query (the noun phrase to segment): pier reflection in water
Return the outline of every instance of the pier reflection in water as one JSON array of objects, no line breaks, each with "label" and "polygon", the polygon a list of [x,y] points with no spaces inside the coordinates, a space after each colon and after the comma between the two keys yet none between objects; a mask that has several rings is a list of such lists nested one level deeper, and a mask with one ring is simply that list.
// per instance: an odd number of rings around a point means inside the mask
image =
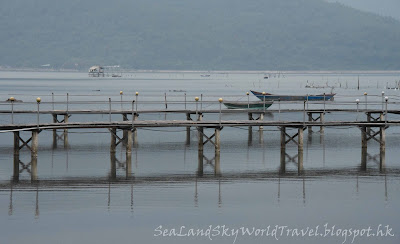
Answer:
[{"label": "pier reflection in water", "polygon": [[[348,182],[355,178],[355,187],[358,195],[360,185],[359,178],[367,176],[376,178],[383,181],[384,197],[385,201],[389,202],[388,191],[388,177],[397,177],[400,173],[400,168],[391,168],[386,171],[385,162],[385,155],[380,154],[372,155],[363,151],[359,167],[354,167],[319,169],[304,167],[303,158],[291,150],[280,150],[280,166],[273,170],[269,170],[229,171],[223,172],[221,164],[221,150],[210,151],[206,150],[197,150],[197,171],[187,174],[158,174],[154,176],[135,176],[135,172],[140,166],[138,159],[138,153],[142,148],[136,147],[133,152],[123,151],[110,153],[110,164],[108,177],[79,177],[55,179],[40,179],[38,169],[38,157],[32,156],[30,163],[23,163],[19,158],[19,154],[14,156],[14,176],[10,182],[2,182],[0,191],[9,191],[9,202],[8,215],[14,215],[14,199],[15,192],[31,191],[35,192],[34,202],[34,217],[40,217],[39,191],[48,191],[52,188],[56,191],[60,188],[77,186],[84,189],[98,188],[107,188],[107,207],[109,211],[113,204],[112,195],[113,189],[128,187],[130,192],[129,210],[134,211],[134,186],[158,185],[167,182],[172,185],[190,184],[194,183],[193,196],[194,206],[198,208],[201,195],[198,185],[206,183],[218,186],[216,201],[218,207],[222,207],[222,193],[225,184],[256,181],[277,182],[277,192],[276,199],[278,203],[282,201],[281,184],[295,181],[301,184],[303,204],[306,204],[306,193],[307,181],[314,182],[323,179],[346,177]],[[59,151],[65,151],[66,169],[68,173],[68,149],[52,147],[51,151],[52,157],[50,161],[53,168],[53,153]],[[186,165],[187,150],[194,151],[185,143],[183,152],[184,160],[183,164]],[[312,146],[312,133],[309,134],[307,144],[307,149]],[[19,180],[20,175],[24,177],[30,174],[31,181]],[[265,161],[265,152],[269,149],[262,146],[262,160]],[[325,146],[323,146],[323,163],[325,166]],[[324,144],[324,138],[321,133],[319,143]],[[135,161],[135,169],[132,168],[132,156]],[[371,164],[371,168],[367,169],[367,162]],[[378,166],[379,170],[375,170],[374,164]],[[251,150],[251,144],[246,150]],[[246,156],[249,161],[250,154]],[[260,146],[264,143],[260,140]],[[224,163],[229,164],[229,160]]]}]

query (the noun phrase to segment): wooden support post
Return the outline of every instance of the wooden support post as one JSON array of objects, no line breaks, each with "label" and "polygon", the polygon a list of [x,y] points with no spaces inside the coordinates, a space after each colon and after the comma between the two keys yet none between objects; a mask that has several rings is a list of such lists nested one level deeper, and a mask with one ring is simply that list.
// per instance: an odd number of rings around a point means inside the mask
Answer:
[{"label": "wooden support post", "polygon": [[33,156],[32,154],[31,161],[31,181],[37,181],[37,156]]},{"label": "wooden support post", "polygon": [[116,179],[116,154],[112,152],[110,154],[110,178],[112,179]]},{"label": "wooden support post", "polygon": [[215,163],[214,172],[215,176],[219,176],[221,175],[220,162],[220,151],[216,151],[215,154]]},{"label": "wooden support post", "polygon": [[280,161],[280,173],[283,174],[286,172],[286,153],[285,148],[282,148],[281,146]]},{"label": "wooden support post", "polygon": [[380,171],[383,172],[385,171],[385,144],[386,138],[385,131],[385,127],[380,127]]},{"label": "wooden support post", "polygon": [[19,136],[19,131],[17,131],[13,133],[14,135],[14,153],[13,170],[13,176],[14,180],[19,180],[19,161],[20,163],[19,156],[19,141],[20,143]]},{"label": "wooden support post", "polygon": [[110,151],[111,153],[115,153],[116,151],[116,130],[117,129],[113,128],[109,130],[111,130],[111,140]]},{"label": "wooden support post", "polygon": [[282,127],[280,128],[281,132],[281,151],[286,149],[286,127]]},{"label": "wooden support post", "polygon": [[[129,179],[131,177],[132,173],[132,154],[130,153],[126,153],[126,179]],[[130,137],[132,138],[132,133]]]},{"label": "wooden support post", "polygon": [[248,131],[248,145],[251,146],[252,145],[253,135],[252,126],[249,126]]},{"label": "wooden support post", "polygon": [[366,171],[367,167],[367,148],[362,148],[361,153],[361,169],[362,171]]},{"label": "wooden support post", "polygon": [[128,130],[124,130],[124,132],[126,135],[126,152],[127,154],[131,154],[132,150],[133,140],[133,134],[131,129],[126,129]]},{"label": "wooden support post", "polygon": [[367,167],[367,132],[366,127],[361,127],[361,146],[362,148],[361,153],[361,170],[365,171]]},{"label": "wooden support post", "polygon": [[[371,121],[371,113],[368,113],[367,111],[367,122],[370,123]],[[369,127],[366,128],[367,135],[371,135],[371,128]]]},{"label": "wooden support post", "polygon": [[204,151],[200,150],[198,152],[198,164],[197,175],[199,176],[203,176],[203,159],[204,157],[203,152]]},{"label": "wooden support post", "polygon": [[133,146],[136,148],[138,145],[138,133],[137,128],[133,128],[132,131],[133,142]]},{"label": "wooden support post", "polygon": [[215,152],[216,154],[220,152],[220,133],[221,129],[219,128],[215,128]]},{"label": "wooden support post", "polygon": [[[128,130],[123,130],[123,137],[122,139],[124,143],[127,143],[128,137],[127,132],[128,134]],[[125,113],[122,114],[123,120],[124,121],[128,121],[127,114]],[[122,102],[121,105],[122,107]]]},{"label": "wooden support post", "polygon": [[298,128],[298,172],[300,175],[303,171],[303,135],[304,131],[302,126],[301,128]]},{"label": "wooden support post", "polygon": [[32,131],[31,148],[31,156],[33,157],[37,157],[38,149],[38,135],[39,131],[38,130],[34,130]]},{"label": "wooden support post", "polygon": [[285,173],[286,169],[286,127],[282,127],[280,128],[281,132],[281,146],[280,163],[280,171],[281,173]]},{"label": "wooden support post", "polygon": [[361,126],[361,147],[366,149],[367,147],[368,142],[367,139],[367,129],[364,125],[362,128]]},{"label": "wooden support post", "polygon": [[[249,126],[248,129],[248,144],[249,146],[252,145],[253,135],[252,126]],[[252,113],[248,113],[248,120],[253,120]]]},{"label": "wooden support post", "polygon": [[[134,146],[137,147],[138,145],[138,132],[136,127],[134,127],[132,128],[133,134]],[[137,119],[138,121],[138,118],[139,114],[137,113],[135,113],[133,118],[135,122]]]},{"label": "wooden support post", "polygon": [[18,181],[19,179],[19,162],[20,164],[19,154],[14,154],[13,159],[13,179],[14,181]]},{"label": "wooden support post", "polygon": [[386,138],[385,131],[385,127],[380,127],[380,152],[385,151]]},{"label": "wooden support post", "polygon": [[19,134],[20,134],[19,131],[15,131],[14,133],[13,131],[14,137],[14,155],[19,155],[19,141],[20,143]]},{"label": "wooden support post", "polygon": [[198,113],[198,116],[197,121],[202,121],[202,116],[203,118],[202,113]]},{"label": "wooden support post", "polygon": [[[312,113],[308,113],[308,122],[313,122],[313,114]],[[312,126],[308,126],[308,134],[311,134],[312,132]]]},{"label": "wooden support post", "polygon": [[[260,113],[260,115],[259,120],[262,121],[264,120],[264,113]],[[263,126],[259,126],[259,130],[262,131],[263,130]]]},{"label": "wooden support post", "polygon": [[201,151],[202,153],[203,149],[204,144],[203,146],[204,141],[203,143],[203,138],[204,128],[202,127],[198,127],[198,149],[199,153]]},{"label": "wooden support post", "polygon": [[34,130],[32,131],[31,150],[31,179],[32,181],[36,181],[37,179],[37,162],[38,144],[38,136],[39,132],[38,130]]},{"label": "wooden support post", "polygon": [[[190,135],[191,137],[190,133],[190,129],[191,129],[189,125],[187,128],[186,126],[186,145],[190,145]],[[186,118],[189,122],[191,119],[190,113],[186,113]]]},{"label": "wooden support post", "polygon": [[[325,113],[320,113],[320,121],[322,125],[324,122],[324,117]],[[322,126],[324,125],[320,126],[320,133],[324,133],[324,126]]]}]

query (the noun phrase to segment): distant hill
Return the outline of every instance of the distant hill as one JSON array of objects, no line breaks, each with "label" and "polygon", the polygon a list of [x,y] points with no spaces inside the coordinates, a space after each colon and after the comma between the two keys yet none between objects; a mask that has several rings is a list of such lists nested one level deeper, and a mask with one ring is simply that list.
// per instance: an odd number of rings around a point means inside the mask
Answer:
[{"label": "distant hill", "polygon": [[324,1],[333,2],[337,2],[360,10],[369,12],[377,14],[383,16],[389,16],[394,18],[398,20],[400,20],[400,1],[398,0],[326,0]]},{"label": "distant hill", "polygon": [[0,2],[0,66],[25,67],[39,68],[48,63],[51,68],[75,68],[86,70],[92,65],[120,65],[125,68],[142,69],[222,70],[387,70],[400,69],[400,21],[363,12],[335,3],[328,3],[322,0],[203,0],[199,1],[189,0],[85,0],[56,1],[52,0],[17,0]]}]

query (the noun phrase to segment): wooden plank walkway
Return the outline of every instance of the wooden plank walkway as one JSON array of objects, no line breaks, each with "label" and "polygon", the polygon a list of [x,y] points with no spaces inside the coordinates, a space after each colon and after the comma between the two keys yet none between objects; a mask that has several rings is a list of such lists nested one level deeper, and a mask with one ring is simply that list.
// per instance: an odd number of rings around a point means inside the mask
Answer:
[{"label": "wooden plank walkway", "polygon": [[34,123],[28,124],[16,124],[0,125],[0,131],[25,130],[31,130],[70,129],[89,129],[108,128],[129,129],[133,127],[139,128],[148,127],[204,127],[208,128],[227,127],[256,126],[283,127],[292,127],[296,128],[312,126],[337,127],[349,126],[358,127],[371,127],[394,126],[400,126],[400,120],[392,121],[378,121],[374,122],[354,121],[337,121],[323,122],[281,121],[242,120],[237,120],[207,121],[177,120],[137,120],[132,123],[132,121],[92,122],[80,122],[58,123],[40,123],[39,125]]},{"label": "wooden plank walkway", "polygon": [[[180,113],[184,114],[209,113],[222,113],[226,114],[249,113],[264,113],[263,109],[221,109],[223,110],[216,109],[188,110],[165,109],[163,110],[143,110],[133,111],[133,112],[138,114],[145,113],[143,114],[160,113]],[[324,109],[281,109],[280,110],[274,109],[267,109],[265,113],[292,113],[296,112],[317,113],[324,113],[345,112],[352,113],[356,112],[365,113],[384,113],[385,111],[374,109]],[[42,114],[53,114],[57,115],[74,114],[128,114],[133,114],[131,110],[69,110],[40,110],[39,113]],[[36,110],[0,110],[0,114],[36,114],[39,112]],[[400,114],[400,110],[388,110],[387,109],[387,113],[396,114]]]}]

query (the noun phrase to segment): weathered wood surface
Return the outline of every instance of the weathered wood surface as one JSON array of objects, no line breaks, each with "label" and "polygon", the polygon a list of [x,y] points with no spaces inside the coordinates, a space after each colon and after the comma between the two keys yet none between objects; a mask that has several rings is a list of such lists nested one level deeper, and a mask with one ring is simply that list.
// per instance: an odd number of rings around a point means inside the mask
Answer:
[{"label": "weathered wood surface", "polygon": [[[322,122],[282,121],[271,121],[249,120],[224,120],[220,122],[218,121],[200,121],[178,120],[135,120],[133,126],[137,128],[146,127],[204,127],[217,128],[221,126],[224,127],[257,126],[290,127],[301,128],[299,127],[314,126],[337,127],[343,126],[370,127],[400,126],[400,120],[392,121],[363,122],[361,121],[337,121],[320,123]],[[66,129],[109,128],[127,129],[132,128],[132,121],[116,121],[108,122],[101,121],[97,122],[81,122],[59,123],[40,123],[39,126],[35,123],[29,124],[16,124],[0,125],[0,131],[4,132],[16,130],[35,130]]]},{"label": "weathered wood surface", "polygon": [[[282,113],[299,112],[320,113],[324,113],[345,112],[354,113],[358,111],[360,113],[381,113],[385,111],[374,109],[358,109],[360,110],[354,109],[305,109],[279,109],[281,110],[273,109],[269,109],[264,112],[267,113]],[[40,110],[39,113],[42,114],[53,114],[57,115],[74,114],[110,114],[110,110],[46,110]],[[138,114],[145,113],[181,113],[185,114],[208,113],[220,113],[220,109],[211,109],[195,110],[182,110],[166,109],[164,110],[138,110],[137,112]],[[221,112],[224,113],[264,113],[263,109],[222,109]],[[0,110],[0,114],[11,114],[12,112],[15,114],[37,114],[37,110]],[[111,110],[111,114],[132,114],[132,110]],[[396,114],[400,114],[400,110],[388,110],[387,113]],[[136,111],[133,112],[136,113]]]}]

